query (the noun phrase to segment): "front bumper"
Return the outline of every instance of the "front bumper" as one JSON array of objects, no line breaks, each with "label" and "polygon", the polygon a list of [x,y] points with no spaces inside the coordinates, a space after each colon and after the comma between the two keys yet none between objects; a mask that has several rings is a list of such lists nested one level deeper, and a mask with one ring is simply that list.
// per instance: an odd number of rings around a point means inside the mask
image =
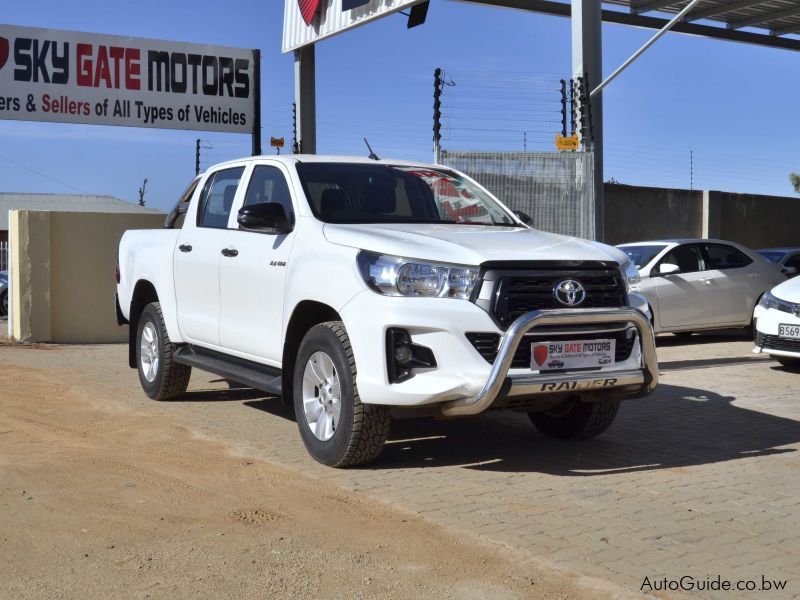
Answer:
[{"label": "front bumper", "polygon": [[[631,308],[609,309],[577,309],[533,311],[524,314],[512,323],[501,342],[498,352],[487,381],[479,393],[474,396],[445,403],[439,407],[443,416],[452,417],[479,414],[493,405],[499,397],[529,396],[543,394],[560,394],[624,388],[633,395],[646,395],[654,390],[658,381],[658,369],[654,337],[651,325],[647,317],[638,310]],[[581,372],[508,376],[515,352],[526,333],[545,325],[570,325],[610,324],[613,323],[631,323],[637,328],[642,351],[642,368],[602,372]]]},{"label": "front bumper", "polygon": [[800,316],[773,308],[767,309],[761,306],[757,306],[753,315],[756,337],[753,352],[757,354],[764,353],[775,356],[782,356],[794,358],[800,358],[800,340],[779,337],[779,326],[782,324],[800,326]]},{"label": "front bumper", "polygon": [[[607,393],[612,390],[627,397],[648,394],[657,382],[657,368],[652,329],[648,318],[635,308],[551,310],[523,315],[505,331],[499,330],[487,312],[469,301],[381,296],[366,289],[339,310],[348,332],[358,369],[357,384],[362,403],[411,408],[445,408],[450,414],[475,414],[490,406],[521,406],[527,398],[539,404],[569,393],[589,396]],[[469,332],[497,333],[506,356],[513,357],[516,347],[526,343],[525,335],[543,335],[557,330],[563,335],[580,333],[582,323],[585,329],[604,329],[603,323],[616,330],[630,326],[638,331],[629,359],[594,371],[573,371],[557,374],[533,370],[503,363],[499,355],[491,361],[480,354],[467,338]],[[438,366],[430,369],[414,369],[413,377],[401,383],[390,383],[387,372],[386,333],[389,328],[406,329],[414,343],[431,348]],[[476,406],[475,398],[479,396],[483,399]]]}]

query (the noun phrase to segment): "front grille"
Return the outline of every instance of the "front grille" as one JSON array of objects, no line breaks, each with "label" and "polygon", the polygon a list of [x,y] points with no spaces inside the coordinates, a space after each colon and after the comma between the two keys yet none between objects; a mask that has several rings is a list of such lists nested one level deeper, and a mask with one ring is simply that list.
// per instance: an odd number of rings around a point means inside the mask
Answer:
[{"label": "front grille", "polygon": [[604,269],[572,271],[559,269],[550,271],[533,271],[521,273],[498,273],[497,285],[492,309],[492,313],[499,324],[507,328],[516,318],[529,311],[562,308],[570,308],[560,303],[555,297],[554,288],[559,282],[569,278],[581,283],[586,293],[585,301],[574,308],[605,308],[627,306],[627,296],[623,280],[618,270],[613,268]]},{"label": "front grille", "polygon": [[[524,368],[529,369],[531,365],[531,353],[532,343],[545,341],[551,342],[577,340],[616,339],[615,356],[615,363],[623,362],[629,358],[636,342],[636,327],[630,327],[623,330],[608,332],[554,334],[540,333],[526,335],[520,343],[512,361],[511,368]],[[496,333],[483,333],[471,332],[466,334],[467,339],[488,363],[493,364],[497,356],[500,339],[500,335]]]},{"label": "front grille", "polygon": [[769,349],[790,352],[800,352],[800,340],[783,338],[773,335],[767,335],[761,332],[757,332],[755,341],[755,345],[767,350]]}]

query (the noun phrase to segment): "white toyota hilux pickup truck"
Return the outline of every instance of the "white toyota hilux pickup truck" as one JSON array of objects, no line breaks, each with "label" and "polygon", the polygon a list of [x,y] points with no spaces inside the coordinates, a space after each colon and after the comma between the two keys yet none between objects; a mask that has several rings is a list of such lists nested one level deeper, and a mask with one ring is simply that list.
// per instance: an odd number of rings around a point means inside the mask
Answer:
[{"label": "white toyota hilux pickup truck", "polygon": [[294,407],[300,434],[310,455],[325,464],[344,468],[374,460],[382,450],[393,416],[461,417],[499,408],[528,412],[534,425],[546,435],[561,438],[590,438],[606,430],[615,417],[621,400],[645,396],[656,388],[658,373],[653,334],[645,299],[629,291],[637,272],[623,252],[603,244],[536,231],[471,178],[446,167],[387,160],[293,155],[247,158],[217,165],[193,181],[167,219],[165,230],[128,230],[121,240],[118,258],[117,319],[130,327],[129,361],[148,397],[162,401],[183,395],[194,367],[278,396]]}]

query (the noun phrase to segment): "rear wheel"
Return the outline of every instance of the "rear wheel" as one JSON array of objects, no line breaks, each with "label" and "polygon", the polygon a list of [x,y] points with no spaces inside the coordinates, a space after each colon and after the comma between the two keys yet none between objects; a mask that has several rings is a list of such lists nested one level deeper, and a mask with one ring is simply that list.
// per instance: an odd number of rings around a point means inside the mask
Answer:
[{"label": "rear wheel", "polygon": [[313,326],[305,336],[299,348],[293,382],[293,393],[296,418],[301,437],[310,455],[319,462],[334,467],[349,467],[370,462],[380,455],[388,436],[391,419],[388,407],[361,403],[356,383],[356,366],[352,349],[344,325],[337,320]]},{"label": "rear wheel", "polygon": [[561,439],[587,439],[592,438],[604,432],[613,422],[616,416],[621,402],[616,399],[612,399],[589,403],[583,402],[578,397],[567,400],[550,410],[545,412],[529,413],[530,419],[540,432],[549,437]]},{"label": "rear wheel", "polygon": [[191,373],[191,367],[173,361],[174,344],[170,343],[159,302],[146,305],[138,321],[136,344],[136,360],[140,382],[147,396],[156,400],[169,400],[182,396],[187,389]]},{"label": "rear wheel", "polygon": [[8,315],[8,290],[0,292],[0,316],[4,316]]},{"label": "rear wheel", "polygon": [[800,359],[788,357],[781,357],[775,356],[776,360],[786,369],[792,371],[796,371],[800,372]]}]

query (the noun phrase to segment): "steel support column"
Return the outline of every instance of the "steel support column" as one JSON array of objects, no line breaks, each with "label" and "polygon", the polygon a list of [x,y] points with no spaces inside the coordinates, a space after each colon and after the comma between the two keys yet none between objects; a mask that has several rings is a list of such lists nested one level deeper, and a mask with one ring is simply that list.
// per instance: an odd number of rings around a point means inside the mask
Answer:
[{"label": "steel support column", "polygon": [[294,51],[295,65],[295,97],[297,116],[297,136],[301,152],[307,154],[316,154],[316,101],[315,78],[315,44],[309,44]]},{"label": "steel support column", "polygon": [[[601,3],[597,0],[571,0],[572,8],[572,69],[574,77],[586,77],[589,91],[602,82],[602,18]],[[602,242],[604,238],[604,191],[603,168],[603,115],[602,92],[598,92],[591,100],[591,114],[592,124],[582,142],[585,149],[594,152],[594,191],[595,213],[595,239]]]}]

